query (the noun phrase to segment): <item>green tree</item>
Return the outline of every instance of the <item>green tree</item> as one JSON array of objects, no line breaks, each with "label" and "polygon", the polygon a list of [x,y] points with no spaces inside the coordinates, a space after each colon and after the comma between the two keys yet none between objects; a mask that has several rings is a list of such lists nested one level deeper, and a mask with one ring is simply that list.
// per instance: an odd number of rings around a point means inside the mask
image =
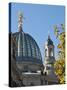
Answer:
[{"label": "green tree", "polygon": [[64,24],[62,24],[59,26],[55,25],[54,28],[54,34],[55,34],[57,39],[60,41],[57,47],[59,49],[58,56],[59,56],[54,65],[55,70],[55,74],[56,74],[60,84],[64,84],[65,82],[65,28]]}]

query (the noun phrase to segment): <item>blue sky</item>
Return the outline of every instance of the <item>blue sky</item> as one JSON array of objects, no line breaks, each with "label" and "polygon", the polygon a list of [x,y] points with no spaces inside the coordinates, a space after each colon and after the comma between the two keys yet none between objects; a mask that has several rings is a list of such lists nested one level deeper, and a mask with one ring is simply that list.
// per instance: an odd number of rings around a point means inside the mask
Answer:
[{"label": "blue sky", "polygon": [[11,10],[11,31],[13,32],[17,32],[18,30],[18,12],[20,11],[22,12],[25,19],[23,21],[23,30],[25,33],[29,33],[36,41],[39,46],[39,48],[40,48],[43,60],[44,60],[44,45],[48,37],[48,31],[50,34],[50,36],[53,42],[54,42],[55,48],[55,57],[57,54],[58,49],[57,51],[57,45],[59,41],[57,40],[55,35],[54,34],[53,26],[56,25],[63,23],[65,23],[65,8],[64,6],[48,5],[32,4],[16,3],[12,3]]}]

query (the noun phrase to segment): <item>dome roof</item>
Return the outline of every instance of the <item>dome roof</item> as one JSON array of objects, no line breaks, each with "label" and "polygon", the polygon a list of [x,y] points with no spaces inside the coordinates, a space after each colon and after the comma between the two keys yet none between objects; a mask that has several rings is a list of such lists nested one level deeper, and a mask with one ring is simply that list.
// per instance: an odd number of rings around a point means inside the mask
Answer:
[{"label": "dome roof", "polygon": [[53,45],[53,41],[51,40],[50,36],[48,36],[47,43],[48,47],[49,45]]},{"label": "dome roof", "polygon": [[16,41],[17,45],[17,50],[15,51],[16,55],[16,58],[17,62],[23,61],[22,62],[24,61],[25,62],[30,62],[35,63],[42,64],[42,58],[40,50],[36,42],[29,34],[25,33],[22,31],[20,32],[13,33],[13,35]]}]

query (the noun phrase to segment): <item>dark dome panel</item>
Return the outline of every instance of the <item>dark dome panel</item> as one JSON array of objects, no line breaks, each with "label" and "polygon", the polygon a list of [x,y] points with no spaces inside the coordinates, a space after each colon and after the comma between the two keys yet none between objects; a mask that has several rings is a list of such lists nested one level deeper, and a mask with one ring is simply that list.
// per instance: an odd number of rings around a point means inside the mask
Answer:
[{"label": "dark dome panel", "polygon": [[42,64],[42,58],[39,47],[38,46],[36,42],[30,35],[23,32],[17,32],[12,35],[14,36],[17,43],[17,47],[18,46],[16,51],[15,54],[16,52],[16,57],[17,61],[27,61],[25,62],[29,61],[34,63],[38,63]]}]

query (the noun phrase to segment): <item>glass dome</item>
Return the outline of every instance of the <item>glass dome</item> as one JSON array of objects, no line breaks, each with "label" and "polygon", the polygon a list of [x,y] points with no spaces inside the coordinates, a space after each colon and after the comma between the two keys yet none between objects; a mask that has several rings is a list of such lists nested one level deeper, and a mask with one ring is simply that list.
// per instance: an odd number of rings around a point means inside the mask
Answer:
[{"label": "glass dome", "polygon": [[17,47],[16,51],[15,49],[15,54],[17,62],[23,61],[22,62],[24,61],[25,62],[30,62],[35,63],[42,64],[42,58],[40,50],[36,42],[29,34],[25,33],[23,31],[19,32],[13,33],[13,35],[16,41]]}]

